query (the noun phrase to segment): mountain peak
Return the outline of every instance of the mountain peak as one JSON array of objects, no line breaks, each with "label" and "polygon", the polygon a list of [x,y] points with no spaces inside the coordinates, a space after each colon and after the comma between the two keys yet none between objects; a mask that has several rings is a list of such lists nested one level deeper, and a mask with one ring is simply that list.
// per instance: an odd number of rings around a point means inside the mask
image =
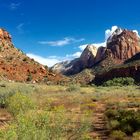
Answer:
[{"label": "mountain peak", "polygon": [[112,41],[112,39],[115,35],[116,36],[120,35],[123,31],[120,27],[117,27],[113,33],[112,31],[112,33],[107,40],[107,43]]},{"label": "mountain peak", "polygon": [[0,28],[0,39],[5,39],[3,38],[7,39],[11,39],[11,35],[5,30],[6,29]]}]

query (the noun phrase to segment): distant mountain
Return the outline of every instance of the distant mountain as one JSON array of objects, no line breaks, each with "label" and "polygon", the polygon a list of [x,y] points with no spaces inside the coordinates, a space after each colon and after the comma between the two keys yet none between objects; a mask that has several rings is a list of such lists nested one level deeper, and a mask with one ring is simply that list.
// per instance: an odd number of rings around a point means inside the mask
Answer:
[{"label": "distant mountain", "polygon": [[[96,47],[92,45],[88,45],[83,52],[80,57],[76,59],[66,63],[67,62],[63,63],[56,64],[53,68],[52,66],[52,70],[59,70],[56,72],[59,72],[65,75],[70,76],[77,79],[82,79],[83,75],[88,79],[87,82],[91,81],[91,77],[95,77],[93,79],[95,78],[96,83],[105,81],[114,77],[124,76],[124,77],[128,76],[133,77],[136,79],[136,74],[140,75],[139,74],[138,69],[139,71],[140,51],[140,39],[137,33],[125,29],[117,28],[110,36],[107,40],[106,43],[106,47],[102,47],[96,48]],[[87,72],[90,77],[90,78],[87,78]],[[133,62],[137,60],[137,64],[133,63]],[[129,71],[129,68],[132,69],[132,72]],[[123,67],[127,67],[125,71]],[[88,67],[88,71],[84,72]],[[137,67],[137,72],[135,68],[135,67]],[[130,64],[128,66],[127,62],[128,63]]]},{"label": "distant mountain", "polygon": [[76,74],[87,68],[93,68],[97,69],[97,66],[99,69],[103,68],[107,69],[115,65],[121,64],[128,59],[129,59],[140,51],[140,40],[136,33],[125,29],[117,28],[107,40],[106,45],[106,47],[102,47],[96,48],[96,47],[92,45],[88,45],[83,52],[80,57],[75,59],[71,61],[62,62],[55,65],[51,68],[52,70],[63,74],[68,76],[71,75]]},{"label": "distant mountain", "polygon": [[60,73],[68,76],[76,74],[87,68],[89,68],[93,67],[93,66],[95,62],[95,57],[97,53],[97,48],[95,46],[91,45],[87,45],[87,46],[84,50],[80,57],[75,59],[71,61],[67,61],[55,64],[51,69],[52,71]]},{"label": "distant mountain", "polygon": [[58,82],[59,80],[61,81],[62,79],[60,75],[49,71],[48,68],[47,68],[28,57],[20,50],[14,47],[11,40],[11,35],[5,30],[0,28],[0,79],[13,81],[28,82],[26,81],[37,82],[41,82],[45,80],[47,81],[51,81]]}]

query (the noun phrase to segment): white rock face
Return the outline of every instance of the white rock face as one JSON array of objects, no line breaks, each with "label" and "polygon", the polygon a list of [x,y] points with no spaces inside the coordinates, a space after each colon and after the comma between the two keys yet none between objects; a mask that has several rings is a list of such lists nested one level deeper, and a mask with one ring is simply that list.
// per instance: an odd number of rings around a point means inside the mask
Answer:
[{"label": "white rock face", "polygon": [[97,53],[97,48],[95,46],[91,45],[87,45],[87,46],[83,52],[80,57],[82,59],[83,58],[84,59],[88,59],[91,54],[94,58],[95,57]]},{"label": "white rock face", "polygon": [[71,61],[64,61],[56,64],[51,68],[52,70],[53,71],[57,73],[61,73],[66,70],[66,68],[69,64]]}]

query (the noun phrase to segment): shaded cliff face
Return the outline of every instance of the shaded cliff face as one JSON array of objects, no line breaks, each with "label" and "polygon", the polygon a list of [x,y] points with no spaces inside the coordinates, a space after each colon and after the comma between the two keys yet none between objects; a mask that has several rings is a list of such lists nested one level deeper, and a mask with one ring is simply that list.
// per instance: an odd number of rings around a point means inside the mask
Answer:
[{"label": "shaded cliff face", "polygon": [[61,79],[61,77],[53,73],[50,73],[47,68],[46,68],[42,65],[36,62],[28,57],[21,51],[14,47],[11,40],[11,36],[6,30],[2,29],[0,29],[0,79],[16,81],[27,82],[25,81],[39,82],[43,80],[44,78],[48,80],[49,81],[56,81]]},{"label": "shaded cliff face", "polygon": [[125,64],[118,66],[120,67],[115,67],[106,72],[104,72],[100,74],[96,74],[95,79],[93,81],[95,84],[100,85],[109,80],[114,79],[112,78],[123,77],[130,77],[134,78],[136,82],[140,82],[140,59],[136,61],[135,61]]},{"label": "shaded cliff face", "polygon": [[82,53],[80,57],[80,61],[81,59],[83,66],[84,64],[84,68],[90,68],[94,65],[95,61],[95,59],[97,52],[97,48],[96,47],[92,45],[88,45]]},{"label": "shaded cliff face", "polygon": [[104,59],[105,57],[105,55],[106,47],[102,47],[102,46],[98,48],[97,53],[95,59],[95,63],[96,63]]}]

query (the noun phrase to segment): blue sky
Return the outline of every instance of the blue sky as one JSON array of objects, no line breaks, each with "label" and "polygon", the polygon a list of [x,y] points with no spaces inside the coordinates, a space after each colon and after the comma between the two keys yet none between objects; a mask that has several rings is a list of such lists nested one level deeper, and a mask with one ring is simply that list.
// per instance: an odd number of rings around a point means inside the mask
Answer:
[{"label": "blue sky", "polygon": [[68,59],[72,59],[79,56],[86,43],[87,44],[99,44],[105,42],[105,32],[108,28],[111,33],[111,26],[118,26],[122,28],[126,28],[139,31],[140,27],[140,0],[0,0],[0,26],[6,29],[12,35],[13,41],[16,47],[21,49],[30,56],[42,63],[50,66],[57,62]]}]

